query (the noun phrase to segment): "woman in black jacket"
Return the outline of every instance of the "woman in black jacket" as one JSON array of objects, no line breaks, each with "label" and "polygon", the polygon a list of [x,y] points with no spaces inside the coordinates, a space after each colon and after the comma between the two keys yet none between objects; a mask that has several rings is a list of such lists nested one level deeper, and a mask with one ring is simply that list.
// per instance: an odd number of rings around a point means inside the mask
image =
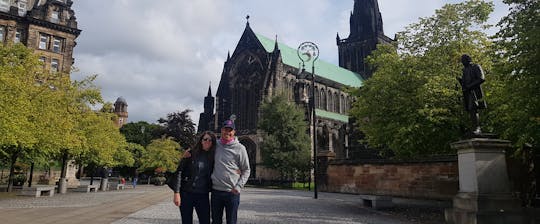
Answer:
[{"label": "woman in black jacket", "polygon": [[176,182],[173,187],[174,195],[173,201],[175,205],[180,206],[181,219],[183,224],[191,224],[193,221],[193,209],[195,209],[200,224],[210,224],[210,212],[209,193],[212,187],[211,180],[211,174],[213,170],[214,159],[214,155],[216,144],[216,137],[214,133],[206,131],[200,137],[191,151],[191,157],[182,159],[176,171]]}]

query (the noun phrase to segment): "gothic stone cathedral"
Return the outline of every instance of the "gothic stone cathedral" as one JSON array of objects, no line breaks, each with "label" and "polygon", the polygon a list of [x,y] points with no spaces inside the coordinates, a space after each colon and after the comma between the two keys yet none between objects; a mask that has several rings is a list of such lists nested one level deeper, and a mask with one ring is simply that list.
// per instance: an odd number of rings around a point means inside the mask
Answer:
[{"label": "gothic stone cathedral", "polygon": [[[246,146],[248,152],[252,170],[251,178],[264,179],[272,179],[274,173],[261,165],[260,146],[262,139],[257,132],[257,123],[260,115],[259,107],[265,99],[279,92],[283,92],[287,94],[290,100],[308,109],[303,97],[310,94],[311,82],[308,75],[298,74],[300,63],[296,49],[254,32],[248,21],[242,35],[232,55],[229,54],[225,63],[217,92],[214,99],[210,87],[204,101],[204,112],[200,114],[198,131],[211,130],[219,132],[220,124],[234,114],[237,118],[235,122],[239,141]],[[343,159],[348,157],[346,150],[348,146],[350,125],[347,113],[353,99],[343,88],[348,86],[357,87],[361,86],[364,80],[370,77],[371,73],[364,62],[364,58],[372,52],[378,43],[389,43],[393,40],[384,35],[382,20],[378,5],[377,0],[355,0],[353,12],[350,17],[350,33],[347,39],[342,39],[337,35],[336,40],[339,51],[339,67],[335,65],[320,60],[315,63],[315,99],[317,127],[317,157]]]}]

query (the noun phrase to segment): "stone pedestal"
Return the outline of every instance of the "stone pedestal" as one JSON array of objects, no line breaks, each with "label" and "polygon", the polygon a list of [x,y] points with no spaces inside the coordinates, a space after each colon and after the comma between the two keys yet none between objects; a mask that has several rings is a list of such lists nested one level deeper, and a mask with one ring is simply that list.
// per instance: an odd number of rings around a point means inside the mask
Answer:
[{"label": "stone pedestal", "polygon": [[458,153],[459,181],[459,193],[453,198],[453,208],[445,210],[445,218],[448,223],[465,224],[482,224],[525,223],[525,217],[519,201],[511,195],[509,182],[506,165],[505,152],[511,145],[509,141],[497,139],[479,138],[474,138],[457,142],[451,144],[452,148],[457,149]]},{"label": "stone pedestal", "polygon": [[58,182],[58,193],[61,194],[65,194],[67,191],[67,179],[65,178],[60,178]]},{"label": "stone pedestal", "polygon": [[107,191],[108,189],[108,178],[102,178],[101,180],[100,187],[100,191]]}]

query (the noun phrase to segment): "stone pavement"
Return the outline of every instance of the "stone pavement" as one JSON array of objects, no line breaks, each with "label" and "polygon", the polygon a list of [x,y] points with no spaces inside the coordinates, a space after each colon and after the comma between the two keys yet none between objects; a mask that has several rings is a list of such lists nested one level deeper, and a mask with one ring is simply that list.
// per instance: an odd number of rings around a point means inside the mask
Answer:
[{"label": "stone pavement", "polygon": [[[360,199],[356,196],[352,195],[328,193],[319,193],[319,199],[313,199],[313,193],[311,192],[288,190],[279,190],[248,188],[242,192],[239,212],[238,217],[238,222],[242,224],[252,223],[261,224],[269,224],[273,223],[280,224],[308,223],[349,224],[355,223],[360,224],[383,223],[387,224],[424,223],[416,219],[411,220],[405,216],[396,214],[388,211],[378,211],[368,208],[363,207]],[[167,224],[180,223],[179,209],[172,204],[172,197],[145,209],[141,210],[113,223],[114,224]],[[430,220],[427,223],[441,223],[442,220]],[[415,212],[422,212],[422,210],[418,210]],[[416,217],[419,214],[412,214]]]},{"label": "stone pavement", "polygon": [[[141,224],[146,223],[157,224],[180,223],[179,210],[172,202],[172,192],[165,186],[160,187],[144,185],[140,185],[135,189],[128,189],[121,191],[114,191],[91,193],[79,193],[69,192],[68,194],[37,198],[18,197],[0,200],[0,223],[88,223]],[[338,194],[319,192],[319,199],[313,199],[313,193],[304,191],[247,188],[242,192],[238,223],[258,223],[262,224],[271,223],[323,223],[340,224],[357,223],[361,224],[374,223],[387,223],[391,224],[412,223],[441,223],[440,218],[426,222],[429,218],[421,220],[416,219],[419,215],[413,214],[412,218],[395,210],[388,210],[378,211],[363,207],[360,199],[353,195]],[[414,210],[407,213],[424,213],[424,210]]]},{"label": "stone pavement", "polygon": [[98,224],[101,223],[110,223],[122,218],[130,214],[171,197],[171,192],[166,186],[158,187],[150,185],[138,185],[136,189],[129,189],[118,191],[112,191],[92,193],[83,193],[69,192],[65,195],[56,194],[52,197],[42,197],[36,198],[20,196],[0,200],[0,223],[4,224],[49,223],[59,224],[86,223]]}]

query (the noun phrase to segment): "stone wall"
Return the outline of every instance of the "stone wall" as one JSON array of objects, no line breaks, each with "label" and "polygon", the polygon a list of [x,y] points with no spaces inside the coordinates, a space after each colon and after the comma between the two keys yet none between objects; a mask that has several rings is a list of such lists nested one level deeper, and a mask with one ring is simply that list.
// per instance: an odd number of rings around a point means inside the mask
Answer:
[{"label": "stone wall", "polygon": [[458,178],[459,180],[457,162],[454,157],[446,160],[432,161],[402,162],[372,162],[368,163],[352,162],[340,162],[338,161],[330,162],[327,168],[327,178],[325,182],[320,184],[322,191],[360,194],[383,195],[387,195],[414,198],[435,199],[451,199],[457,192],[459,188]]}]

